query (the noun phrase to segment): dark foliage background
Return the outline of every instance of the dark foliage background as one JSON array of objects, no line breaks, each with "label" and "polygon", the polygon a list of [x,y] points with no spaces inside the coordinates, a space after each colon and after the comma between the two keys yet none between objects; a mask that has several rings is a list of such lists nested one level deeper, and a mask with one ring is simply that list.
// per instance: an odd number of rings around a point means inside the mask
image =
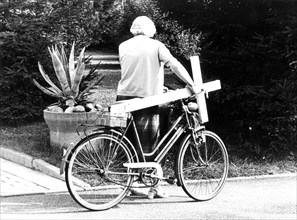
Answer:
[{"label": "dark foliage background", "polygon": [[296,129],[297,101],[296,71],[297,65],[297,0],[284,1],[276,0],[228,0],[205,1],[159,0],[161,8],[169,13],[169,17],[176,20],[181,24],[195,32],[202,33],[201,49],[202,70],[206,79],[219,78],[222,83],[222,90],[214,94],[210,94],[211,98],[208,100],[210,111],[210,123],[215,131],[228,139],[228,143],[235,145],[232,149],[240,151],[244,154],[248,152],[258,158],[269,155],[279,156],[285,152],[291,154],[296,151],[297,135]]},{"label": "dark foliage background", "polygon": [[157,28],[157,38],[166,44],[175,56],[189,69],[189,56],[199,54],[205,80],[221,79],[222,89],[211,94],[208,103],[210,119],[207,126],[223,137],[228,144],[229,151],[235,151],[243,156],[247,153],[256,158],[296,154],[297,138],[296,126],[297,114],[296,78],[297,64],[297,0],[175,0],[96,0],[92,1],[72,0],[57,0],[55,1],[39,1],[32,3],[21,1],[0,4],[0,120],[8,122],[35,120],[41,117],[42,110],[51,100],[41,94],[31,82],[33,78],[38,79],[40,75],[37,68],[37,60],[41,61],[50,73],[51,66],[46,47],[58,42],[69,46],[75,40],[79,49],[84,46],[114,49],[124,40],[131,37],[129,30],[132,20],[140,15],[147,15],[155,21]]}]

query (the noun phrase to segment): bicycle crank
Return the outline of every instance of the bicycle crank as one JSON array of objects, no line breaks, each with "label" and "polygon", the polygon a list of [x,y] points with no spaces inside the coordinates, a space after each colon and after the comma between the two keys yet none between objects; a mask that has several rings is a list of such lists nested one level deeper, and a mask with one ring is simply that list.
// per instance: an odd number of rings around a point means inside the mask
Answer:
[{"label": "bicycle crank", "polygon": [[163,179],[163,171],[160,164],[155,162],[141,162],[137,163],[124,163],[123,166],[128,168],[135,169],[153,168],[157,170],[155,178],[162,179]]}]

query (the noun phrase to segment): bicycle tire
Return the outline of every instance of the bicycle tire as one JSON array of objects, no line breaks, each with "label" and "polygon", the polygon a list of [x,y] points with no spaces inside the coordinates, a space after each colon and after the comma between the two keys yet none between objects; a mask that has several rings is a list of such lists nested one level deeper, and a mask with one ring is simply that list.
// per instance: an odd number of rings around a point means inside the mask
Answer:
[{"label": "bicycle tire", "polygon": [[214,198],[222,189],[228,174],[229,162],[226,148],[222,140],[213,132],[207,130],[203,130],[197,132],[198,142],[200,144],[195,143],[192,134],[187,134],[181,143],[178,153],[177,165],[178,179],[187,195],[197,201],[205,201]]},{"label": "bicycle tire", "polygon": [[85,138],[76,145],[68,157],[65,169],[65,178],[68,190],[73,199],[81,206],[90,210],[99,211],[108,209],[113,207],[122,201],[127,194],[132,183],[132,177],[126,173],[132,172],[129,168],[123,166],[123,163],[130,163],[135,161],[127,145],[112,133],[96,133]]}]

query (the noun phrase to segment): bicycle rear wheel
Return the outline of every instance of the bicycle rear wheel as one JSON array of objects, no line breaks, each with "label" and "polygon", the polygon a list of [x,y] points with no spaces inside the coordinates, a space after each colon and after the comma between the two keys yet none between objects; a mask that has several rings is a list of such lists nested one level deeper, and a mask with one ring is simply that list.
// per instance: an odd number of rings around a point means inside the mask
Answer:
[{"label": "bicycle rear wheel", "polygon": [[72,152],[67,159],[68,163],[66,164],[65,171],[66,183],[69,191],[74,200],[79,204],[84,207],[91,210],[106,210],[118,204],[126,195],[132,182],[132,177],[128,174],[131,170],[123,166],[123,163],[130,163],[134,161],[130,151],[126,145],[117,137],[111,134],[102,133],[100,134],[94,134],[86,138],[76,145]]},{"label": "bicycle rear wheel", "polygon": [[222,189],[227,176],[229,164],[227,151],[221,139],[214,133],[210,131],[204,130],[198,132],[197,135],[196,142],[194,142],[193,135],[189,134],[183,139],[178,155],[177,168],[179,181],[187,195],[198,201],[205,201],[214,198]]}]

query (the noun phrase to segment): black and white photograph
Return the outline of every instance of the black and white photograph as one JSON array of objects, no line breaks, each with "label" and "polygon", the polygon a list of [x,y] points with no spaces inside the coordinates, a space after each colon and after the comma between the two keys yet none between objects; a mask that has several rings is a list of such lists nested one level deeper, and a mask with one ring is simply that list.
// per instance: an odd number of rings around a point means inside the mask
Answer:
[{"label": "black and white photograph", "polygon": [[0,220],[49,220],[67,219],[151,220],[168,219],[193,220],[296,220],[297,216],[297,0],[0,0]]}]

